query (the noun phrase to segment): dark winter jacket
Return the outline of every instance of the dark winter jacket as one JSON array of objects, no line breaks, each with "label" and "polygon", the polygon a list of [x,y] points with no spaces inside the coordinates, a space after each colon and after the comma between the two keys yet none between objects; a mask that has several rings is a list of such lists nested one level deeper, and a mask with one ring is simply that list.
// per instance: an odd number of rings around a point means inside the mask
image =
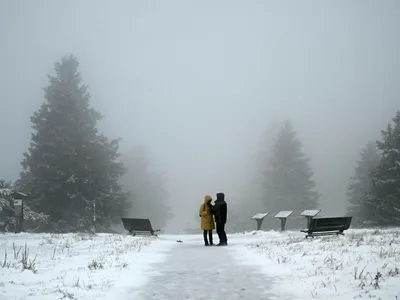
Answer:
[{"label": "dark winter jacket", "polygon": [[225,200],[225,196],[224,193],[217,193],[217,198],[215,202],[215,204],[212,208],[212,211],[215,216],[215,222],[221,224],[225,224],[227,221],[227,204]]}]

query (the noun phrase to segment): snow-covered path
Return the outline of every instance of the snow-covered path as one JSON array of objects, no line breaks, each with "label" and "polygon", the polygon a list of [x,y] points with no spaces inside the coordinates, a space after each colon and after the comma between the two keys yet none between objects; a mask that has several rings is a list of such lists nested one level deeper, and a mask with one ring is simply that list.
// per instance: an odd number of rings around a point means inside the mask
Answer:
[{"label": "snow-covered path", "polygon": [[139,299],[143,300],[154,299],[162,300],[165,299],[172,299],[176,300],[185,299],[205,299],[209,300],[214,299],[278,299],[269,292],[271,280],[250,266],[237,265],[234,261],[233,256],[237,247],[243,247],[243,244],[249,241],[239,237],[230,237],[228,247],[204,247],[202,241],[201,235],[197,236],[186,236],[182,243],[177,243],[175,239],[168,241],[175,244],[167,255],[165,261],[153,264],[151,273],[143,274],[146,278],[148,276],[147,284],[134,290],[129,291],[130,298],[125,299]]}]

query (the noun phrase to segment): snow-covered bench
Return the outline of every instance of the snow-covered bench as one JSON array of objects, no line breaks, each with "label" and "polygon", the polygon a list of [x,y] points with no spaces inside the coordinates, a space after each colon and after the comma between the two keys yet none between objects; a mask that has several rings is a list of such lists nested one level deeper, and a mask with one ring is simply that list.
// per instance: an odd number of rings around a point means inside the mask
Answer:
[{"label": "snow-covered bench", "polygon": [[129,218],[121,218],[124,227],[129,233],[130,234],[134,236],[137,235],[150,235],[157,236],[156,232],[158,232],[161,230],[154,230],[149,219]]},{"label": "snow-covered bench", "polygon": [[301,230],[301,232],[307,233],[306,238],[321,235],[344,234],[343,232],[349,228],[351,223],[352,217],[327,217],[313,218],[311,219],[307,229]]}]

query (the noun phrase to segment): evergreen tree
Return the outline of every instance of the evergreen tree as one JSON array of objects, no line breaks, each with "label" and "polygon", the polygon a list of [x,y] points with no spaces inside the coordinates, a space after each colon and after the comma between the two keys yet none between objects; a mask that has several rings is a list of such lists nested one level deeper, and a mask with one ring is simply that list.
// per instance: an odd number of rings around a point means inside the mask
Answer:
[{"label": "evergreen tree", "polygon": [[24,169],[19,184],[29,190],[31,196],[39,211],[48,214],[52,225],[61,231],[86,230],[92,225],[93,215],[97,216],[96,225],[100,230],[108,227],[112,221],[117,221],[125,207],[126,196],[122,192],[118,181],[125,171],[122,163],[118,162],[118,140],[109,141],[105,136],[99,133],[96,127],[97,123],[102,117],[89,103],[90,97],[86,86],[81,83],[81,77],[78,69],[79,65],[76,57],[71,55],[62,58],[61,62],[55,64],[55,76],[49,76],[49,84],[45,89],[45,101],[40,108],[31,118],[33,131],[31,143],[22,163]]},{"label": "evergreen tree", "polygon": [[365,199],[367,212],[372,225],[383,226],[400,226],[400,110],[392,120],[393,124],[388,123],[387,130],[382,130],[382,141],[377,141],[377,148],[381,151],[382,155],[380,162],[376,168],[371,174],[372,186],[371,192],[366,195]]},{"label": "evergreen tree", "polygon": [[365,195],[371,191],[372,183],[370,175],[372,171],[376,168],[380,160],[380,156],[377,150],[376,143],[369,142],[361,152],[361,157],[355,168],[355,173],[351,180],[351,184],[349,185],[347,194],[350,204],[348,211],[348,215],[353,216],[352,225],[356,227],[360,227],[364,225],[368,222],[368,218],[370,217],[365,205]]},{"label": "evergreen tree", "polygon": [[[302,152],[302,145],[293,128],[291,123],[287,121],[278,135],[274,146],[269,168],[265,173],[265,182],[264,186],[265,190],[264,202],[266,208],[266,212],[276,213],[282,210],[294,210],[297,214],[306,209],[317,209],[319,196],[318,192],[314,191],[315,185],[314,181],[312,180],[313,172],[309,164],[309,160]],[[295,226],[300,226],[297,221]]]},{"label": "evergreen tree", "polygon": [[163,229],[168,221],[172,216],[170,212],[170,209],[167,204],[168,200],[168,194],[165,188],[166,181],[162,173],[150,170],[150,160],[147,152],[144,147],[136,147],[123,157],[123,162],[127,169],[126,173],[122,178],[123,190],[130,194],[129,199],[131,204],[131,208],[129,211],[129,217],[148,218],[151,220],[153,226],[159,229]]},{"label": "evergreen tree", "polygon": [[4,231],[8,231],[9,226],[12,222],[14,217],[14,212],[12,200],[11,196],[12,192],[11,187],[11,182],[8,182],[4,180],[0,180],[0,228]]}]

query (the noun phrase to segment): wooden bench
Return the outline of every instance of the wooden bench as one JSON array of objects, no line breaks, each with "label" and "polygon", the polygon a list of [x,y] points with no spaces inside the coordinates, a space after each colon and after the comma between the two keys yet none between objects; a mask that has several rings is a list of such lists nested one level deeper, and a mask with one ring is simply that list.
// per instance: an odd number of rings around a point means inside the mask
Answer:
[{"label": "wooden bench", "polygon": [[130,234],[134,236],[139,235],[148,235],[157,236],[156,232],[162,231],[160,230],[154,230],[149,219],[129,218],[121,218],[124,227],[129,233]]},{"label": "wooden bench", "polygon": [[335,234],[337,235],[341,234],[344,235],[345,230],[349,229],[351,223],[352,217],[321,217],[319,218],[313,218],[311,219],[307,229],[300,231],[306,233],[307,233],[306,238],[311,237],[322,235],[331,235]]}]

